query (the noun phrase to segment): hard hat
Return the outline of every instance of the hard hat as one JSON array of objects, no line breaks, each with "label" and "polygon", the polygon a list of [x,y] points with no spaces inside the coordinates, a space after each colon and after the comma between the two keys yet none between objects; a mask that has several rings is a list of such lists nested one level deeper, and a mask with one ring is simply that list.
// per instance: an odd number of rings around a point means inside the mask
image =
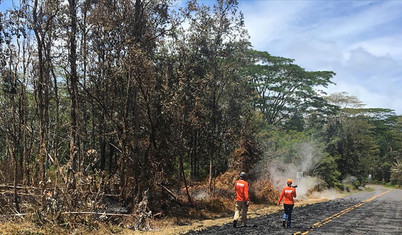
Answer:
[{"label": "hard hat", "polygon": [[240,174],[240,178],[245,178],[246,177],[246,173],[245,172],[241,172]]},{"label": "hard hat", "polygon": [[292,183],[292,179],[288,179],[287,181],[288,185],[290,183]]}]

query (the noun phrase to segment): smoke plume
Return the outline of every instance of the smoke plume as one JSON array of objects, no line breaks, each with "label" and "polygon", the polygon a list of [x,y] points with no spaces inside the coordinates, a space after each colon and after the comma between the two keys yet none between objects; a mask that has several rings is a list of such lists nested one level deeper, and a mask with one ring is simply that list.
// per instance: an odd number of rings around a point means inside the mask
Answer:
[{"label": "smoke plume", "polygon": [[322,180],[316,177],[308,175],[316,166],[320,160],[322,155],[318,153],[312,145],[308,143],[303,143],[298,146],[296,155],[298,159],[293,159],[291,163],[285,163],[285,161],[276,159],[272,161],[269,165],[269,172],[273,186],[279,190],[286,186],[286,182],[289,178],[293,180],[293,186],[297,185],[297,192],[298,198],[304,198],[310,190],[311,190],[322,182]]}]

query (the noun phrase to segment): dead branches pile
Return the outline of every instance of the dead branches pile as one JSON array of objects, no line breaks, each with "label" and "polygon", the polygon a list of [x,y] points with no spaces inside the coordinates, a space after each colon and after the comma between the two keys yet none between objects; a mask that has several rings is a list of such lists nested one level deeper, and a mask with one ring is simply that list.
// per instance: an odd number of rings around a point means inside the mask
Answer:
[{"label": "dead branches pile", "polygon": [[[118,190],[113,186],[118,184],[114,178],[109,178],[101,173],[88,176],[76,172],[72,181],[64,186],[63,182],[55,182],[50,180],[46,183],[46,187],[40,188],[25,186],[0,185],[0,220],[11,220],[17,217],[30,220],[40,226],[48,224],[72,228],[77,227],[79,223],[87,224],[88,220],[111,223],[120,226],[137,230],[151,230],[151,226],[152,212],[149,208],[149,200],[148,191],[145,192],[141,202],[135,205],[129,204],[120,200]],[[15,190],[17,192],[20,208],[16,210],[14,195]]]}]

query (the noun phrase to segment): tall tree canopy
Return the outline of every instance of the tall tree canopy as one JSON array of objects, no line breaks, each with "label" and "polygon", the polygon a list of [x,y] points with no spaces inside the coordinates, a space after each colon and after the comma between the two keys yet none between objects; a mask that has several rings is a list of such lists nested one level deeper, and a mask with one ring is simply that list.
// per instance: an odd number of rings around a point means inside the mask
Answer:
[{"label": "tall tree canopy", "polygon": [[255,108],[263,113],[267,122],[274,125],[288,121],[292,116],[314,112],[318,110],[322,113],[330,112],[333,107],[327,103],[318,89],[326,87],[331,83],[331,79],[336,73],[329,71],[318,71],[310,72],[293,63],[293,59],[271,56],[269,53],[250,50],[249,56],[251,60],[251,65],[245,68],[244,75],[250,77],[251,84],[255,89],[257,93],[253,103]]}]

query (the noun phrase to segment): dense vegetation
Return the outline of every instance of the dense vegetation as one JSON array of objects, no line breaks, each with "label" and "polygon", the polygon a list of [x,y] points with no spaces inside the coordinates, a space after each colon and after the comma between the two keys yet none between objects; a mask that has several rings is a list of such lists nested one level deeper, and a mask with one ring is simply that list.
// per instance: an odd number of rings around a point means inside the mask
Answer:
[{"label": "dense vegetation", "polygon": [[[327,187],[341,187],[343,179],[352,176],[356,178],[355,184],[365,184],[370,174],[375,181],[383,180],[397,184],[402,184],[402,117],[387,109],[367,109],[354,97],[344,93],[328,95],[320,91],[332,82],[333,71],[307,71],[294,63],[292,59],[274,56],[266,52],[254,50],[249,41],[243,18],[235,0],[219,0],[206,6],[192,0],[182,9],[173,1],[135,0],[25,0],[0,14],[0,69],[1,75],[0,108],[2,114],[0,118],[0,180],[4,184],[36,186],[44,196],[49,188],[61,190],[65,210],[75,211],[83,206],[74,199],[88,191],[97,193],[92,199],[96,204],[104,194],[114,194],[131,209],[142,200],[146,191],[152,200],[166,200],[164,189],[178,195],[196,181],[208,184],[208,195],[214,195],[216,178],[226,172],[250,172],[250,179],[262,178],[262,167],[278,161],[298,166],[306,164],[306,159],[298,151],[307,144],[314,147],[313,166],[304,169],[304,174],[321,178]],[[17,193],[14,199],[15,210],[21,210]],[[194,201],[188,190],[186,196],[189,202]],[[38,207],[44,207],[44,197]]]}]

